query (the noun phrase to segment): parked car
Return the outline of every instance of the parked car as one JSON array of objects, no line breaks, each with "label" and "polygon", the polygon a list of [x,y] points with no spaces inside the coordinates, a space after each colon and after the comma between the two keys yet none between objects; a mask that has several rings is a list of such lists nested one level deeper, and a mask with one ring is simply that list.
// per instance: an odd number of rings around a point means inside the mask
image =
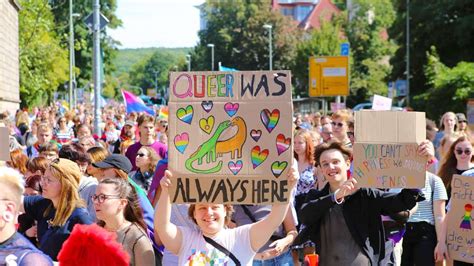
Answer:
[{"label": "parked car", "polygon": [[[372,108],[372,103],[368,102],[366,103],[362,103],[358,104],[351,109],[354,111],[367,110],[371,110]],[[402,111],[405,110],[401,107],[396,106],[392,106],[391,109],[393,111]]]}]

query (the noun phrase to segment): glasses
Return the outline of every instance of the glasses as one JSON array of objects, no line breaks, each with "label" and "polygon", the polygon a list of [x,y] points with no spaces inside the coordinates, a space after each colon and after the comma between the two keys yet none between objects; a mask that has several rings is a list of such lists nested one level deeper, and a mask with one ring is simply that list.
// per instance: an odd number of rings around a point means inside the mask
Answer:
[{"label": "glasses", "polygon": [[462,121],[459,121],[459,123],[466,123],[468,122],[464,120],[460,120]]},{"label": "glasses", "polygon": [[337,127],[335,126],[339,127],[343,127],[344,125],[345,124],[341,122],[335,123],[337,122],[331,122],[332,126]]},{"label": "glasses", "polygon": [[467,149],[463,150],[461,149],[457,149],[455,150],[458,155],[462,155],[464,151],[465,156],[466,155],[470,155],[472,151],[470,150],[472,149]]},{"label": "glasses", "polygon": [[61,120],[58,122],[62,122],[63,123],[67,121],[65,120]]},{"label": "glasses", "polygon": [[121,197],[117,195],[112,195],[101,194],[97,195],[92,195],[91,198],[93,201],[93,202],[97,201],[98,203],[102,203],[106,200],[109,199],[121,199]]},{"label": "glasses", "polygon": [[145,157],[146,155],[147,154],[141,153],[137,153],[137,157]]},{"label": "glasses", "polygon": [[41,183],[44,184],[49,185],[53,183],[60,182],[57,180],[55,180],[48,177],[42,176],[40,180]]}]

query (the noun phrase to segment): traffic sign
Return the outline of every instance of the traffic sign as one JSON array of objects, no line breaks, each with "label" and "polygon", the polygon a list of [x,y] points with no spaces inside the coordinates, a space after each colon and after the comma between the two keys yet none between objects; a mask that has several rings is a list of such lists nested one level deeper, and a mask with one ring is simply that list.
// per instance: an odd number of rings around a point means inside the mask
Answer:
[{"label": "traffic sign", "polygon": [[309,96],[312,97],[339,96],[345,96],[349,95],[349,75],[348,56],[322,56],[318,57],[310,57],[309,62]]},{"label": "traffic sign", "polygon": [[340,55],[343,56],[349,56],[350,46],[350,44],[348,43],[343,43],[340,45],[341,51]]},{"label": "traffic sign", "polygon": [[397,96],[407,96],[407,81],[405,80],[396,80],[395,85],[396,90],[397,94]]},{"label": "traffic sign", "polygon": [[[93,30],[93,13],[91,13],[84,19],[84,23],[87,25],[90,30]],[[109,22],[109,21],[101,12],[100,14],[100,22],[99,20],[100,25],[99,27],[101,31],[102,30],[106,27]]]}]

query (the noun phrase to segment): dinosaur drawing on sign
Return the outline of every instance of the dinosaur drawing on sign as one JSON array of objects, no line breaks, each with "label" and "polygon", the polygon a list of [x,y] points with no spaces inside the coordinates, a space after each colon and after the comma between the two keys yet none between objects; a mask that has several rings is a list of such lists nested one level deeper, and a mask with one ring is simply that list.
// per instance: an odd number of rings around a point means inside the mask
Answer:
[{"label": "dinosaur drawing on sign", "polygon": [[196,151],[192,154],[190,156],[185,162],[185,168],[194,173],[205,174],[214,173],[220,171],[222,167],[223,162],[219,161],[215,167],[204,170],[193,168],[193,164],[196,160],[200,166],[202,163],[205,156],[207,164],[212,162],[216,162],[217,158],[216,157],[216,144],[221,134],[228,128],[232,125],[231,121],[227,120],[220,123],[217,128],[213,135],[206,141],[198,147]]},{"label": "dinosaur drawing on sign", "polygon": [[231,159],[235,159],[235,157],[240,158],[242,157],[242,149],[247,137],[247,127],[245,122],[242,117],[238,116],[231,120],[233,126],[237,126],[237,131],[235,135],[230,138],[226,140],[219,140],[216,145],[216,152],[218,157],[222,157],[226,153],[231,153]]}]

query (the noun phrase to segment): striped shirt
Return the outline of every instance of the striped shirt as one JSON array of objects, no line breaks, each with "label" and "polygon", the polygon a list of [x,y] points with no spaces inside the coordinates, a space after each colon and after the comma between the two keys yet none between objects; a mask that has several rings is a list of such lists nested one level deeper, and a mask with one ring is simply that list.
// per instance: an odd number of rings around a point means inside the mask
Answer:
[{"label": "striped shirt", "polygon": [[433,208],[433,201],[442,200],[446,201],[448,199],[446,190],[441,178],[429,172],[426,172],[425,187],[421,189],[426,199],[424,201],[418,202],[418,208],[409,218],[408,222],[427,222],[435,226],[435,222]]}]

